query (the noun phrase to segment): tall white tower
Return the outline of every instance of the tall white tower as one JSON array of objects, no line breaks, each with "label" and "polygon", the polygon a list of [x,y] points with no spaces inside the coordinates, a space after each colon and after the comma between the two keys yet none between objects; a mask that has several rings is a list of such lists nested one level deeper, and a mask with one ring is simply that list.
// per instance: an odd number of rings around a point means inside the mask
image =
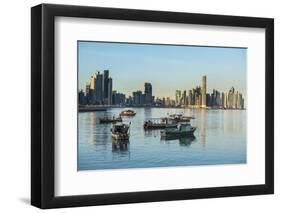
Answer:
[{"label": "tall white tower", "polygon": [[202,78],[202,86],[201,84],[202,90],[202,94],[201,98],[202,96],[202,99],[201,104],[202,102],[201,106],[202,108],[206,108],[206,91],[207,85],[206,80],[207,82],[207,78],[208,77],[204,76]]}]

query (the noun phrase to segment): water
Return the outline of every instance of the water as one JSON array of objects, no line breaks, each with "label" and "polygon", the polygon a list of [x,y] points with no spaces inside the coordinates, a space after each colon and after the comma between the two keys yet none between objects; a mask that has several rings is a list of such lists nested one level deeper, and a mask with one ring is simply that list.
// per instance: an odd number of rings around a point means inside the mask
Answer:
[{"label": "water", "polygon": [[[99,118],[106,116],[118,115],[124,109],[120,108],[107,109],[107,112],[91,112],[78,114],[79,123],[78,136],[79,140],[78,149],[78,170],[116,169],[133,168],[167,167],[172,166],[204,165],[233,164],[246,163],[246,110],[211,110],[189,109],[153,108],[132,108],[138,114],[131,118],[125,118],[122,120],[126,123],[131,122],[130,141],[128,144],[118,145],[112,141],[110,130],[113,124],[99,124]],[[167,116],[167,114],[182,113],[186,115],[196,117],[191,121],[191,125],[197,127],[193,138],[186,138],[170,140],[160,140],[160,130],[155,130],[145,131],[143,128],[143,121],[150,118],[157,118]]]}]

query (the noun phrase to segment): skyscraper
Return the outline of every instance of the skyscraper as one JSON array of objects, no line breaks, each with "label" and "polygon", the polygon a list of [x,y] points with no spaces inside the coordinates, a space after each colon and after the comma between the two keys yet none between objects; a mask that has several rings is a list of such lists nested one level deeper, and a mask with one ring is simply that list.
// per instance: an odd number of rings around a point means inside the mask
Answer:
[{"label": "skyscraper", "polygon": [[193,99],[192,90],[189,90],[188,97],[188,105],[190,105],[190,106],[194,104],[193,101]]},{"label": "skyscraper", "polygon": [[201,107],[206,108],[206,94],[207,84],[206,80],[207,82],[206,76],[203,76],[202,79],[202,87],[201,85],[202,90],[201,99],[202,97],[201,106]]},{"label": "skyscraper", "polygon": [[108,92],[109,84],[108,86],[109,78],[109,70],[104,70],[103,77],[103,102],[106,104],[108,104],[109,100],[108,101],[109,96],[108,98]]},{"label": "skyscraper", "polygon": [[142,95],[142,91],[135,91],[137,92],[133,92],[133,103],[136,105],[142,105],[143,104]]},{"label": "skyscraper", "polygon": [[181,103],[180,104],[181,98],[181,91],[180,90],[176,90],[175,97],[176,105],[178,105],[178,107]]},{"label": "skyscraper", "polygon": [[103,76],[98,70],[96,74],[95,73],[95,77],[94,92],[95,100],[98,104],[102,104],[103,100]]},{"label": "skyscraper", "polygon": [[235,107],[235,90],[233,86],[229,91],[228,94],[228,108],[234,109]]},{"label": "skyscraper", "polygon": [[112,82],[112,78],[108,78],[108,85],[107,89],[108,87],[107,95],[108,93],[107,98],[107,104],[112,105],[112,89],[113,87]]},{"label": "skyscraper", "polygon": [[186,90],[183,91],[182,99],[182,103],[185,107],[187,104],[187,97]]},{"label": "skyscraper", "polygon": [[147,81],[144,85],[145,89],[144,87],[145,92],[144,90],[145,98],[145,104],[150,105],[152,104],[152,87],[151,83],[147,83]]}]

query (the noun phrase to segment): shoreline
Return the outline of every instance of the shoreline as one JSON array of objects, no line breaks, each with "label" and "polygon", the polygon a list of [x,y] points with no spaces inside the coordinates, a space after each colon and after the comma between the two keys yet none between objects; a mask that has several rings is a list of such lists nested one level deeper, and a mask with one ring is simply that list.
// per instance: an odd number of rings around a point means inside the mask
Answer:
[{"label": "shoreline", "polygon": [[200,107],[172,107],[154,106],[104,106],[98,105],[100,106],[91,105],[93,106],[90,105],[86,106],[78,106],[78,112],[88,112],[103,111],[107,111],[108,109],[117,108],[123,109],[130,108],[151,108],[168,109],[184,109],[203,110],[235,110],[239,111],[246,110],[246,108],[241,109],[231,108],[212,108],[208,107],[204,108]]}]

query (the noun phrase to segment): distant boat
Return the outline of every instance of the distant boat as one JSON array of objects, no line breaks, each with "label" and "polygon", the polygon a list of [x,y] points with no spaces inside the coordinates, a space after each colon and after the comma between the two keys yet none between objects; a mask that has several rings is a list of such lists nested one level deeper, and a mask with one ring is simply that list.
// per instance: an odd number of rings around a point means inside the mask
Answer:
[{"label": "distant boat", "polygon": [[178,126],[180,127],[174,128],[169,128],[161,131],[161,137],[170,137],[174,136],[179,137],[193,136],[193,134],[196,129],[196,127],[192,127],[190,123],[183,123]]},{"label": "distant boat", "polygon": [[122,123],[120,124],[114,124],[111,130],[111,134],[113,139],[120,141],[128,141],[129,139],[130,133],[129,131],[130,127],[130,123],[129,125],[127,124]]},{"label": "distant boat", "polygon": [[194,118],[193,116],[184,116],[181,114],[173,114],[169,116],[170,119],[175,121],[176,122],[190,122],[191,119],[195,119]]},{"label": "distant boat", "polygon": [[157,129],[172,128],[176,128],[178,124],[173,121],[171,121],[167,118],[152,118],[145,121],[143,126],[145,130],[153,129]]},{"label": "distant boat", "polygon": [[101,118],[99,119],[100,123],[105,123],[103,124],[108,123],[113,123],[122,122],[122,118],[120,116],[116,118],[114,116],[111,118],[107,117]]},{"label": "distant boat", "polygon": [[126,110],[124,111],[123,111],[118,115],[123,116],[135,116],[136,114],[137,113],[132,110]]}]

